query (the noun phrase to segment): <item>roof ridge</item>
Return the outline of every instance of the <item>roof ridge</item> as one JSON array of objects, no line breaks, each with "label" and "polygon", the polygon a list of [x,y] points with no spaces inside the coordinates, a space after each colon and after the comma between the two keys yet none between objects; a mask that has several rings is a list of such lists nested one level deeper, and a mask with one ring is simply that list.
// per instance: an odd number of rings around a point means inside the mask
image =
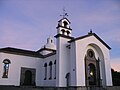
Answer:
[{"label": "roof ridge", "polygon": [[70,43],[75,41],[81,39],[91,36],[95,36],[99,41],[109,49],[110,49],[112,48],[108,46],[97,34],[93,33],[88,33],[87,35],[81,36],[77,38],[74,38],[67,42],[69,42]]}]

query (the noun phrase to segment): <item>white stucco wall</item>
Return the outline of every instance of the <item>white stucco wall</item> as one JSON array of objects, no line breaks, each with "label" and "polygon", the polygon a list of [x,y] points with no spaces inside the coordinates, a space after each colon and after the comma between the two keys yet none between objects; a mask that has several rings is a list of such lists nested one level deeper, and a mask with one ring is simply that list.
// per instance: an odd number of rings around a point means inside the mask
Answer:
[{"label": "white stucco wall", "polygon": [[[70,86],[85,86],[85,60],[84,62],[85,55],[88,49],[90,48],[94,50],[96,58],[100,57],[101,63],[100,61],[100,65],[101,79],[103,79],[103,85],[111,86],[112,84],[111,72],[110,61],[109,51],[107,47],[102,44],[98,39],[93,36],[92,36],[81,39],[74,42],[68,43],[69,39],[62,37],[57,38],[57,43],[56,41],[57,47],[57,54],[51,56],[43,59],[44,58],[39,58],[27,56],[18,55],[5,53],[0,52],[0,85],[12,85],[19,86],[20,84],[21,67],[31,68],[36,69],[36,86],[53,86],[62,87],[66,87],[67,81],[66,83],[66,78],[65,78],[67,73],[70,73]],[[9,59],[11,62],[10,66],[9,64],[9,69],[8,78],[2,78],[3,72],[3,66],[4,68],[3,60],[5,59]],[[51,60],[53,64],[52,67],[52,79],[49,79],[50,72],[48,71],[50,70],[49,63]],[[45,70],[44,64],[47,63],[47,78],[48,79],[44,80]],[[55,67],[54,63],[56,59],[56,79],[54,79],[55,73]],[[66,47],[69,43],[71,48],[69,49]],[[98,46],[99,48],[97,48]],[[100,50],[98,49],[100,48]]]},{"label": "white stucco wall", "polygon": [[[56,86],[56,81],[55,76],[56,78],[55,73],[55,69],[56,71],[55,66],[56,55],[57,54],[53,55],[44,59],[43,60],[43,64],[40,65],[43,67],[41,67],[43,71],[42,76],[42,77],[45,77],[45,69],[44,64],[47,63],[47,77],[45,81],[44,78],[42,80],[42,85],[40,86]],[[49,64],[51,60],[52,62],[52,79],[49,79],[50,75],[50,68]]]},{"label": "white stucco wall", "polygon": [[[11,85],[20,86],[20,79],[21,71],[21,67],[30,68],[36,69],[36,77],[35,82],[36,80],[36,86],[55,86],[56,84],[56,79],[54,79],[55,71],[54,61],[56,60],[56,55],[53,55],[49,57],[43,59],[41,58],[32,57],[28,56],[17,55],[5,53],[0,53],[0,85]],[[11,63],[9,66],[8,78],[2,78],[4,70],[4,66],[3,61],[4,59],[8,59],[12,62]],[[52,71],[52,79],[50,80],[48,79],[49,75],[49,62],[51,61],[53,62]],[[44,63],[47,63],[48,64],[47,71],[47,80],[44,80],[44,69],[45,71],[44,67]]]},{"label": "white stucco wall", "polygon": [[[40,58],[38,58],[26,56],[17,55],[5,53],[0,53],[0,85],[12,85],[19,86],[20,84],[21,67],[31,68],[36,69],[36,84],[38,87],[41,83],[41,79],[40,79],[41,77],[41,73],[42,75],[40,64],[41,66],[42,60],[41,62]],[[4,59],[8,59],[12,62],[11,63],[9,66],[8,78],[2,78],[4,68],[3,70],[4,65],[3,62]]]},{"label": "white stucco wall", "polygon": [[76,67],[76,56],[77,58],[76,53],[76,44],[74,42],[69,45],[71,45],[70,54],[70,73],[71,83],[70,81],[71,86],[76,86],[77,82],[77,76],[76,78],[77,74],[76,76],[77,71],[75,70],[77,70]]},{"label": "white stucco wall", "polygon": [[62,87],[66,87],[66,77],[65,79],[67,72],[68,74],[70,72],[70,68],[69,70],[70,66],[70,54],[69,56],[70,52],[69,50],[66,46],[68,45],[68,41],[71,40],[63,37],[59,37],[58,39],[57,37],[57,77],[56,86]]}]

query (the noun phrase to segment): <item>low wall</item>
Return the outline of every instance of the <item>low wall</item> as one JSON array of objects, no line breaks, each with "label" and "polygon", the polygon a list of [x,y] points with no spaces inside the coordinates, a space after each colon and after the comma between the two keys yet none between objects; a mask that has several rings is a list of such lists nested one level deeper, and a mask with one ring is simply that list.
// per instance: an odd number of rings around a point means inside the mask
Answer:
[{"label": "low wall", "polygon": [[23,87],[19,86],[0,86],[0,90],[120,90],[120,86],[112,86],[104,88],[102,87],[67,87],[69,88],[65,87],[40,87],[26,86],[21,86]]},{"label": "low wall", "polygon": [[106,90],[120,90],[120,86],[110,86],[106,88],[108,89]]}]

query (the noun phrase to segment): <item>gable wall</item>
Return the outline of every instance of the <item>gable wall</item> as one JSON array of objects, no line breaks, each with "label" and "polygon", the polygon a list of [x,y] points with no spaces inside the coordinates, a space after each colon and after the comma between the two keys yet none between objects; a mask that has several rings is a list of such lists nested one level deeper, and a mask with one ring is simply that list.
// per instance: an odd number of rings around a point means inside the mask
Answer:
[{"label": "gable wall", "polygon": [[77,82],[77,86],[85,86],[85,71],[84,73],[85,69],[85,65],[84,62],[85,64],[84,60],[86,51],[86,47],[90,44],[94,44],[100,47],[102,51],[104,56],[105,69],[106,75],[105,73],[106,77],[106,85],[108,86],[112,85],[111,75],[111,71],[110,62],[109,52],[108,48],[105,47],[107,46],[105,46],[97,39],[93,36],[88,37],[83,39],[78,40],[72,43],[75,43],[76,47],[76,56],[75,54],[76,58],[76,69],[77,73],[76,71],[77,80],[76,78]]}]

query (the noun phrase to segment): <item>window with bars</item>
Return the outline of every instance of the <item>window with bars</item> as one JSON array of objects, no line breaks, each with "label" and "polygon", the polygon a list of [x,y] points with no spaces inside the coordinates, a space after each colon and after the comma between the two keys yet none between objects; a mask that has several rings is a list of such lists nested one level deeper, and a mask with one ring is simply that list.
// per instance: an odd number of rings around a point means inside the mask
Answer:
[{"label": "window with bars", "polygon": [[4,66],[3,77],[1,78],[8,78],[9,66],[10,62],[11,63],[9,59],[5,59],[3,60]]}]

